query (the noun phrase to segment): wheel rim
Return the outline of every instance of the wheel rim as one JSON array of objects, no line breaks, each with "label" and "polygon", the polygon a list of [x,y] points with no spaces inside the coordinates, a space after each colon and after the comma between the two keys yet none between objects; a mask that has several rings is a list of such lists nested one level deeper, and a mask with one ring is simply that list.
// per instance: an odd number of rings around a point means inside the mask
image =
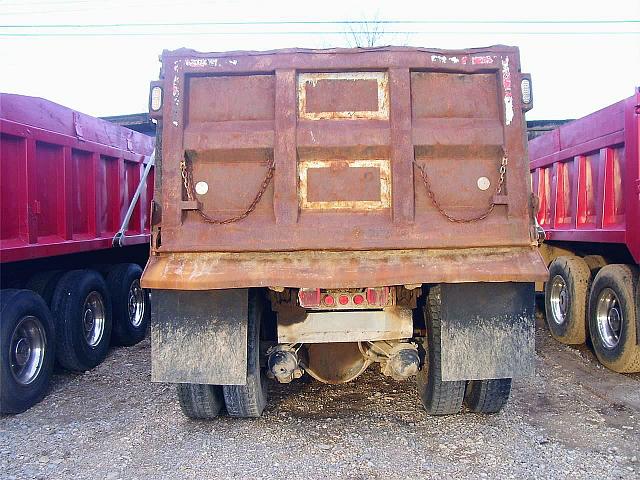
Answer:
[{"label": "wheel rim", "polygon": [[86,341],[91,348],[96,347],[103,338],[105,325],[105,308],[102,296],[97,291],[91,291],[84,302],[83,315],[83,327]]},{"label": "wheel rim", "polygon": [[36,316],[24,316],[18,323],[12,333],[9,348],[10,370],[15,380],[22,385],[28,385],[38,377],[43,365],[46,347],[46,335],[41,321]]},{"label": "wheel rim", "polygon": [[603,346],[608,349],[613,349],[619,344],[620,336],[623,326],[624,318],[618,297],[614,291],[610,288],[605,288],[599,293],[596,309],[596,321],[599,335],[602,340]]},{"label": "wheel rim", "polygon": [[560,275],[556,275],[552,280],[550,299],[552,319],[557,325],[563,324],[566,320],[569,303],[569,293],[564,278]]},{"label": "wheel rim", "polygon": [[129,320],[132,325],[137,328],[142,324],[145,312],[145,296],[144,291],[140,286],[139,280],[137,279],[132,282],[129,290],[128,299],[128,304]]}]

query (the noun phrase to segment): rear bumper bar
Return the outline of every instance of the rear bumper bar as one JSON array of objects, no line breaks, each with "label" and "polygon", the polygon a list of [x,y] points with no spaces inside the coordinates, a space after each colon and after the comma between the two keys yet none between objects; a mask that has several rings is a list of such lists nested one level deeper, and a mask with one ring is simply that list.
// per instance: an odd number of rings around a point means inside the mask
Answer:
[{"label": "rear bumper bar", "polygon": [[548,272],[538,249],[533,247],[507,247],[503,248],[482,248],[435,250],[335,251],[264,252],[244,253],[171,253],[155,255],[150,258],[142,278],[142,287],[152,289],[203,290],[254,287],[345,288],[434,283],[494,282],[527,282],[546,281]]}]

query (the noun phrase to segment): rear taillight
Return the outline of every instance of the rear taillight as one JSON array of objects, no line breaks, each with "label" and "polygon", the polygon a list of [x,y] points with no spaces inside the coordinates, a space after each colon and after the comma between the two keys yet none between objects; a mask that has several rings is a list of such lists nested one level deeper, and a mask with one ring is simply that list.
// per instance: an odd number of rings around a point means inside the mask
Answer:
[{"label": "rear taillight", "polygon": [[299,304],[303,307],[317,307],[320,305],[320,301],[321,297],[319,288],[301,288],[298,292],[298,296]]},{"label": "rear taillight", "polygon": [[377,287],[375,288],[367,288],[366,292],[367,302],[371,305],[380,306],[386,306],[389,300],[390,291],[388,287]]},{"label": "rear taillight", "polygon": [[532,82],[530,74],[523,73],[521,76],[521,80],[520,84],[521,94],[522,108],[525,112],[530,110],[533,106],[533,101]]},{"label": "rear taillight", "polygon": [[525,78],[521,81],[522,100],[524,104],[528,104],[531,103],[531,82],[529,79]]},{"label": "rear taillight", "polygon": [[150,95],[150,110],[154,112],[159,112],[162,107],[162,88],[156,85],[151,88]]},{"label": "rear taillight", "polygon": [[333,289],[307,288],[300,288],[298,291],[298,302],[300,306],[307,309],[316,310],[378,309],[391,306],[395,303],[393,287],[373,287],[371,288]]}]

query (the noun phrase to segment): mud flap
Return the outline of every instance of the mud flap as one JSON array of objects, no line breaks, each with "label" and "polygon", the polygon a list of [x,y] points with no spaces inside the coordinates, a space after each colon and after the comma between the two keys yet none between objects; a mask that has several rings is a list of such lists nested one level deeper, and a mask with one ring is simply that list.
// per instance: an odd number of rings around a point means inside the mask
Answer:
[{"label": "mud flap", "polygon": [[534,283],[462,283],[462,284],[441,284],[441,357],[442,379],[446,381],[512,378],[533,374],[535,350]]},{"label": "mud flap", "polygon": [[243,289],[198,291],[152,290],[151,300],[152,381],[161,382],[190,383],[225,385],[245,385],[247,369],[247,346],[248,290]]}]

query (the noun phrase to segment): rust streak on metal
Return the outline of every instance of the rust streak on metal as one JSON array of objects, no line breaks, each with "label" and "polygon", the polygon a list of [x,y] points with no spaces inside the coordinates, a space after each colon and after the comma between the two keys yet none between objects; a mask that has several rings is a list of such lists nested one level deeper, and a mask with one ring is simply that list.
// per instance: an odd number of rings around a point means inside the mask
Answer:
[{"label": "rust streak on metal", "polygon": [[273,285],[288,287],[349,288],[364,287],[372,285],[397,285],[423,283],[464,282],[544,281],[547,277],[547,270],[537,249],[530,247],[504,247],[500,248],[474,248],[466,249],[371,251],[309,251],[287,252],[219,253],[173,253],[153,257],[148,263],[143,280],[143,288],[200,290],[246,287],[266,287]]}]

